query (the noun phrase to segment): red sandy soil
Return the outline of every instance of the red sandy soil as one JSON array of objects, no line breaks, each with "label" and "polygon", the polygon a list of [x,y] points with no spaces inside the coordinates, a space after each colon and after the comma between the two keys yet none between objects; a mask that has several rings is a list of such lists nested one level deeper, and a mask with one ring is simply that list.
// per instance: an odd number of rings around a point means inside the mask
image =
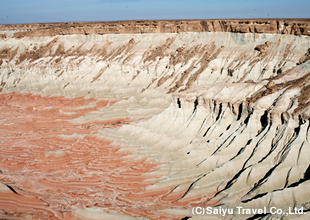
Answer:
[{"label": "red sandy soil", "polygon": [[[0,190],[0,215],[7,217],[21,219],[80,219],[73,214],[73,210],[94,207],[100,208],[109,213],[122,213],[134,216],[143,216],[152,219],[180,219],[180,216],[170,216],[160,211],[166,209],[186,209],[198,205],[211,205],[206,203],[200,204],[200,198],[178,200],[182,195],[175,193],[170,194],[174,187],[146,191],[146,187],[158,182],[161,177],[152,173],[160,168],[160,164],[146,162],[147,158],[127,159],[133,153],[123,150],[118,146],[113,145],[111,140],[106,140],[97,136],[98,129],[110,129],[130,123],[129,119],[122,118],[108,122],[95,122],[87,124],[72,124],[70,120],[108,106],[113,105],[115,101],[101,101],[94,99],[77,98],[71,99],[60,97],[42,97],[38,95],[10,93],[0,95],[0,182],[7,185],[11,190]],[[84,106],[96,102],[96,107],[77,110],[78,107]],[[76,112],[76,115],[66,115],[65,112]],[[81,134],[85,136],[76,135]]]},{"label": "red sandy soil", "polygon": [[[123,123],[130,123],[125,119],[119,119],[118,121],[78,125],[69,122],[68,120],[81,116],[105,106],[114,104],[114,102],[80,98],[68,99],[61,97],[42,97],[37,95],[12,93],[0,95],[0,170],[0,181],[11,187],[12,191],[0,191],[0,210],[18,218],[45,219],[63,218],[72,219],[70,212],[74,209],[92,207],[100,207],[118,212],[127,210],[121,206],[130,206],[130,203],[121,199],[122,196],[131,192],[139,192],[148,184],[141,182],[146,178],[139,174],[155,171],[156,165],[147,164],[140,160],[128,160],[121,158],[129,153],[119,152],[120,147],[111,145],[111,141],[98,138],[96,134],[96,129],[109,128],[119,126]],[[94,101],[97,107],[79,110],[75,108],[86,105]],[[74,137],[64,138],[63,135],[73,135],[74,133],[86,135],[82,137]],[[72,116],[64,115],[63,112],[77,112]],[[122,122],[114,126],[115,122]]]}]

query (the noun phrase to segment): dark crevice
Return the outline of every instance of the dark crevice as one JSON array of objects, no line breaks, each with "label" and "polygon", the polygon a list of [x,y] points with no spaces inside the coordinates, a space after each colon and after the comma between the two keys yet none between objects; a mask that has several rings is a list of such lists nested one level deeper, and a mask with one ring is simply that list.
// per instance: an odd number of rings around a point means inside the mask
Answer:
[{"label": "dark crevice", "polygon": [[201,130],[203,126],[204,125],[207,118],[205,118],[202,123],[199,129],[198,133],[200,133]]},{"label": "dark crevice", "polygon": [[179,98],[177,98],[177,103],[179,108],[181,108],[181,102]]},{"label": "dark crevice", "polygon": [[309,124],[307,128],[307,134],[309,132],[310,124],[310,119],[308,120],[309,122]]},{"label": "dark crevice", "polygon": [[216,118],[216,122],[218,120],[222,112],[222,103],[220,103],[219,108],[219,112],[217,117]]},{"label": "dark crevice", "polygon": [[281,124],[283,125],[284,124],[286,120],[284,119],[284,115],[283,114],[285,113],[281,113]]},{"label": "dark crevice", "polygon": [[[261,145],[259,144],[262,143],[265,139],[272,126],[272,120],[270,120],[270,124],[267,131],[265,133],[259,140],[256,145],[249,159],[248,160],[253,156],[255,152],[257,147]],[[260,161],[257,162],[260,163],[266,159],[274,149],[272,146],[271,149]],[[260,131],[259,133],[261,133]]]},{"label": "dark crevice", "polygon": [[292,169],[291,167],[289,171],[288,171],[285,183],[284,188],[286,188],[287,187],[290,174],[290,173]]},{"label": "dark crevice", "polygon": [[231,125],[227,125],[229,126],[225,129],[228,130],[230,130],[228,129],[232,126]]},{"label": "dark crevice", "polygon": [[234,136],[227,146],[227,147],[231,145],[231,144],[235,139],[237,136]]},{"label": "dark crevice", "polygon": [[178,199],[179,200],[185,197],[192,188],[193,188],[194,184],[207,175],[205,174],[203,175],[193,182],[192,182],[186,191],[183,196]]},{"label": "dark crevice", "polygon": [[215,112],[216,108],[216,101],[214,101],[214,105],[213,112]]},{"label": "dark crevice", "polygon": [[244,120],[244,122],[246,125],[247,127],[251,114],[252,116],[253,111],[250,111],[248,114],[247,118]]},{"label": "dark crevice", "polygon": [[[266,136],[270,129],[272,125],[272,123],[270,123],[270,125],[268,129],[263,136],[259,139],[254,148],[252,151],[251,155],[249,157],[245,162],[243,166],[243,169],[247,163],[252,157],[255,153],[257,149],[260,145],[260,143],[261,143],[265,140]],[[258,162],[259,163],[263,161],[264,159],[264,158]]]},{"label": "dark crevice", "polygon": [[265,175],[263,178],[258,181],[257,186],[262,185],[260,184],[266,181],[266,180],[272,173],[279,165],[280,164],[276,164],[275,166],[270,169],[269,170]]},{"label": "dark crevice", "polygon": [[246,219],[246,220],[250,220],[263,219],[263,217],[265,217],[271,215],[268,213],[264,214],[255,214],[255,215],[251,217]]},{"label": "dark crevice", "polygon": [[294,133],[293,135],[287,144],[283,149],[284,149],[281,154],[281,162],[285,159],[290,150],[290,147],[292,143],[296,140],[299,134],[300,130],[300,126],[299,126],[294,129]]},{"label": "dark crevice", "polygon": [[264,131],[268,124],[268,112],[266,109],[264,113],[261,117],[260,120],[262,128],[260,130],[256,136],[256,137]]},{"label": "dark crevice", "polygon": [[[233,133],[229,135],[220,145],[211,155],[211,156],[218,152],[226,142],[228,139],[229,141],[229,139],[233,134]],[[234,140],[236,136],[234,136],[234,137],[230,143],[228,145]]]},{"label": "dark crevice", "polygon": [[291,148],[291,144],[295,141],[299,134],[300,130],[300,126],[294,129],[294,133],[293,135],[285,146],[282,148],[281,153],[277,154],[279,155],[280,154],[280,158],[279,161],[278,165],[279,164],[283,162],[286,158]]},{"label": "dark crevice", "polygon": [[205,137],[209,130],[210,130],[211,126],[210,126],[204,134],[203,137]]},{"label": "dark crevice", "polygon": [[[276,138],[275,136],[272,141],[270,150],[269,151],[258,163],[260,163],[265,160],[268,156],[270,156],[273,151],[275,150],[283,136],[284,136],[284,134],[286,127],[281,131],[279,131],[277,135],[276,134]],[[270,123],[270,126],[268,130],[269,132],[272,123]]]},{"label": "dark crevice", "polygon": [[208,159],[204,159],[196,165],[196,169],[197,168]]},{"label": "dark crevice", "polygon": [[242,147],[235,156],[230,159],[229,161],[233,160],[234,159],[239,155],[244,152],[245,148],[246,147]]},{"label": "dark crevice", "polygon": [[268,124],[268,112],[266,109],[263,115],[262,115],[260,119],[261,125],[264,129]]},{"label": "dark crevice", "polygon": [[300,148],[299,149],[297,159],[296,161],[298,165],[299,162],[299,160],[301,153],[301,151],[304,145],[305,141],[303,141]]},{"label": "dark crevice", "polygon": [[[254,186],[247,194],[250,194],[248,193],[252,192],[262,185],[263,183],[267,181],[268,177],[272,174],[272,172],[281,164],[279,163],[277,164],[268,171],[263,178],[260,179]],[[254,198],[253,196],[253,198],[246,200],[244,201],[249,201]]]},{"label": "dark crevice", "polygon": [[198,102],[198,97],[196,97],[196,99],[194,103],[194,107],[193,114],[197,109],[197,107],[199,103]]},{"label": "dark crevice", "polygon": [[242,103],[240,103],[239,106],[238,112],[237,121],[240,120],[242,112]]},{"label": "dark crevice", "polygon": [[222,192],[229,188],[236,182],[238,178],[247,168],[241,170],[236,174],[235,175],[229,182],[228,180],[228,182],[225,187],[225,188],[217,192],[213,197],[215,197]]},{"label": "dark crevice", "polygon": [[252,141],[252,139],[249,139],[246,145],[250,145]]},{"label": "dark crevice", "polygon": [[287,111],[291,109],[293,107],[295,100],[290,99],[292,100],[291,101],[287,109]]},{"label": "dark crevice", "polygon": [[310,179],[310,165],[309,165],[304,174],[304,177],[298,181],[294,183],[293,183],[287,187],[290,188],[295,187],[306,181]]},{"label": "dark crevice", "polygon": [[240,170],[226,185],[224,189],[225,190],[229,188],[236,182],[239,177],[247,168]]},{"label": "dark crevice", "polygon": [[[242,134],[245,129],[246,129],[249,122],[249,120],[254,111],[253,109],[249,110],[248,111],[248,115],[246,119],[242,122],[240,124],[241,127],[236,130],[237,132],[239,129],[243,129],[238,133],[241,134]],[[243,126],[244,125],[246,126]]]},{"label": "dark crevice", "polygon": [[14,188],[8,185],[6,185],[10,190],[16,194],[18,194],[14,189]]},{"label": "dark crevice", "polygon": [[256,199],[261,198],[268,194],[268,192],[264,193],[262,193],[255,196],[249,199],[245,200],[241,200],[242,203],[246,203]]},{"label": "dark crevice", "polygon": [[299,134],[300,130],[300,126],[299,126],[295,128],[294,131],[296,135],[296,139]]}]

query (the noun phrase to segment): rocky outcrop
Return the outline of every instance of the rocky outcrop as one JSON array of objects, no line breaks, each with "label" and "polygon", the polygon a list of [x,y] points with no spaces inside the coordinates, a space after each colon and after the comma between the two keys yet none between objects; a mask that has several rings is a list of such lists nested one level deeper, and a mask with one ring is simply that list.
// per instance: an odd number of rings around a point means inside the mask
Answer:
[{"label": "rocky outcrop", "polygon": [[305,56],[302,56],[299,60],[297,64],[298,65],[302,64],[308,61],[309,59],[310,61],[310,47],[308,50],[304,55]]},{"label": "rocky outcrop", "polygon": [[277,19],[272,20],[268,19],[248,19],[244,20],[173,20],[151,21],[126,21],[104,22],[77,22],[57,23],[33,24],[0,25],[0,30],[10,30],[21,31],[13,34],[15,37],[19,38],[23,37],[67,35],[78,34],[83,34],[87,35],[94,34],[115,34],[138,33],[168,33],[191,32],[222,32],[245,33],[273,33],[282,34],[305,35],[310,35],[310,30],[309,19]]},{"label": "rocky outcrop", "polygon": [[259,45],[254,48],[256,50],[260,52],[259,56],[265,56],[268,52],[270,48],[271,44],[268,40],[267,42],[264,43],[266,44]]},{"label": "rocky outcrop", "polygon": [[[304,32],[308,24],[307,20],[196,20],[192,21],[133,21],[98,23],[34,24],[1,26],[4,37],[0,41],[0,219],[200,219],[192,210],[196,207],[206,207],[232,209],[234,213],[207,215],[208,218],[242,219],[287,218],[309,219],[309,169],[310,85],[309,36]],[[266,212],[260,215],[250,212],[241,215],[235,207],[242,207],[249,210],[266,208]],[[294,208],[303,210],[303,214],[285,214]],[[284,212],[275,214],[272,206]]]}]

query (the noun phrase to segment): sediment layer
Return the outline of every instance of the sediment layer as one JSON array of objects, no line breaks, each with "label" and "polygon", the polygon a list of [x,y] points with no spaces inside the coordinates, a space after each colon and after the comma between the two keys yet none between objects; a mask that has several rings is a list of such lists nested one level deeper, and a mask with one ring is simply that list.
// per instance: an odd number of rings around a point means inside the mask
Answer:
[{"label": "sediment layer", "polygon": [[[29,37],[65,35],[78,34],[86,35],[93,34],[114,34],[161,33],[197,32],[221,32],[244,33],[273,33],[282,34],[305,35],[310,35],[310,19],[249,19],[239,20],[235,19],[231,20],[164,20],[152,21],[148,20],[101,22],[78,22],[56,23],[26,24],[0,25],[0,30],[11,30],[18,31],[13,35],[18,38],[27,36]],[[3,34],[1,37],[5,37]]]}]

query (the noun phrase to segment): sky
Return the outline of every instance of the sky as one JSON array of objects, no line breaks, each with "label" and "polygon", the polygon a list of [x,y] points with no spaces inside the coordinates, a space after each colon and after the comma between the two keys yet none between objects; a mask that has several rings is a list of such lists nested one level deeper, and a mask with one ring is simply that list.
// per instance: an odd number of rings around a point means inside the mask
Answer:
[{"label": "sky", "polygon": [[178,19],[217,19],[240,18],[310,18],[310,0],[242,0],[0,0],[0,24],[35,23],[64,22],[93,21],[141,20],[155,20]]}]

